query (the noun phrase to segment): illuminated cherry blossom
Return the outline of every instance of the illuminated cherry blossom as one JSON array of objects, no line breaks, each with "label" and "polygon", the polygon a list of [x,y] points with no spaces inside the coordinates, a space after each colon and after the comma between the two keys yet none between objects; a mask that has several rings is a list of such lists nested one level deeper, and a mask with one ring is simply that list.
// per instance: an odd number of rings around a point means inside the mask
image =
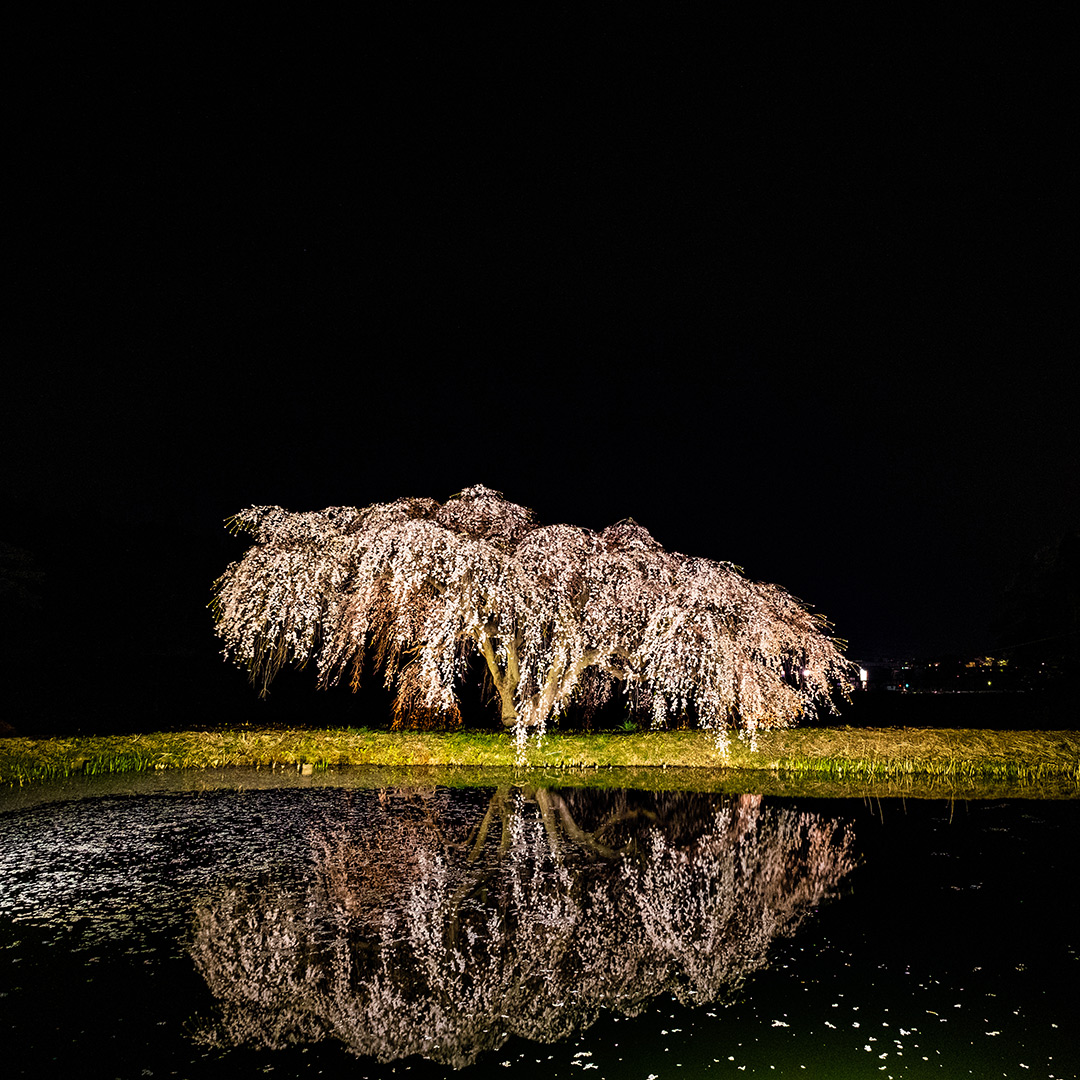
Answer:
[{"label": "illuminated cherry blossom", "polygon": [[346,674],[355,688],[368,656],[397,693],[395,708],[398,716],[457,712],[457,689],[471,661],[483,658],[504,725],[515,730],[519,745],[574,703],[595,707],[619,691],[658,725],[689,718],[720,736],[732,727],[751,736],[760,728],[784,726],[832,701],[829,694],[846,686],[851,668],[825,621],[777,586],[750,581],[731,563],[667,552],[643,527],[629,518],[598,532],[569,525],[538,525],[532,512],[478,485],[443,502],[414,497],[366,507],[292,513],[277,507],[251,507],[229,520],[232,530],[248,532],[256,542],[215,582],[214,610],[225,653],[244,666],[263,691],[284,664],[316,664],[320,686],[336,683]]}]

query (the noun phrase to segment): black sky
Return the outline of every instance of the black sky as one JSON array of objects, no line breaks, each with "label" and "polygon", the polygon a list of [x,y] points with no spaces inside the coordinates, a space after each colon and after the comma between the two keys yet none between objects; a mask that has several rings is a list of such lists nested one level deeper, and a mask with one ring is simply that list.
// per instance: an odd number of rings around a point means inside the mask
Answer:
[{"label": "black sky", "polygon": [[442,498],[478,481],[534,508],[541,519],[598,527],[632,515],[668,547],[740,563],[750,576],[778,582],[829,616],[855,656],[991,650],[1002,589],[1039,548],[1078,524],[1073,195],[1076,175],[1062,30],[1037,10],[990,15],[804,16],[715,21],[708,7],[617,5],[482,17],[405,6],[377,24],[264,17],[255,25],[200,24],[155,10],[142,22],[57,28],[27,62],[17,124],[24,192],[17,288],[28,323],[15,342],[13,392],[4,404],[10,541],[38,552],[51,581],[48,603],[83,621],[91,651],[213,650],[205,604],[211,578],[240,550],[219,528],[222,517],[253,502],[305,509],[422,494]]}]

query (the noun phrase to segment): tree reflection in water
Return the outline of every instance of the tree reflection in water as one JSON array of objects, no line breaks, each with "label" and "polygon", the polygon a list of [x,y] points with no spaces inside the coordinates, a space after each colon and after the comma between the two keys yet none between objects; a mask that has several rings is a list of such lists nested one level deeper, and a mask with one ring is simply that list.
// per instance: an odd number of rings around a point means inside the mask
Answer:
[{"label": "tree reflection in water", "polygon": [[602,1007],[636,1015],[660,992],[699,1006],[726,997],[750,973],[764,966],[772,939],[792,932],[811,909],[834,892],[855,863],[852,832],[834,820],[764,804],[761,797],[501,788],[482,807],[451,791],[385,791],[311,830],[312,866],[301,876],[228,889],[197,905],[192,954],[220,1006],[220,1014],[202,1033],[213,1044],[277,1047],[334,1037],[353,1053],[389,1061],[416,1054],[460,1069],[514,1035],[551,1044],[593,1024]]}]

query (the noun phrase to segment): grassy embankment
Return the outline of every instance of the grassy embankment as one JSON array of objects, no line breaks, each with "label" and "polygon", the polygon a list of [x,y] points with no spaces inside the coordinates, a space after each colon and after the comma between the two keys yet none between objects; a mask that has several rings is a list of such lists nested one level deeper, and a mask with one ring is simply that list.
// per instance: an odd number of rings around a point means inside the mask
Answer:
[{"label": "grassy embankment", "polygon": [[[1080,791],[1080,732],[841,727],[780,730],[760,735],[757,753],[733,739],[726,762],[719,759],[710,736],[702,732],[594,733],[549,733],[540,745],[529,744],[524,767],[580,783],[582,771],[618,770],[619,785],[638,786],[662,770],[750,770],[758,777],[861,783],[883,781],[933,788],[935,784],[1001,783],[1011,785],[1051,785],[1060,792]],[[0,784],[11,785],[76,775],[243,766],[297,769],[304,772],[335,766],[365,766],[516,770],[513,746],[508,735],[473,731],[455,733],[385,732],[348,728],[333,730],[249,730],[197,731],[116,736],[0,740]]]}]

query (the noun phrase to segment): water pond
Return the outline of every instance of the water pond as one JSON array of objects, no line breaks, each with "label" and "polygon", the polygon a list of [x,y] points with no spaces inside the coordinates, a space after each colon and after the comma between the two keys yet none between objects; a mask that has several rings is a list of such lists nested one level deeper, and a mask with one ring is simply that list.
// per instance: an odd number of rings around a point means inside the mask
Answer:
[{"label": "water pond", "polygon": [[640,1078],[741,1077],[1075,1077],[1080,1071],[1080,935],[1074,889],[1080,801],[833,799],[537,786],[443,787],[418,780],[387,785],[361,769],[346,774],[271,782],[252,773],[46,787],[0,797],[0,1042],[6,1077],[463,1076]]}]

